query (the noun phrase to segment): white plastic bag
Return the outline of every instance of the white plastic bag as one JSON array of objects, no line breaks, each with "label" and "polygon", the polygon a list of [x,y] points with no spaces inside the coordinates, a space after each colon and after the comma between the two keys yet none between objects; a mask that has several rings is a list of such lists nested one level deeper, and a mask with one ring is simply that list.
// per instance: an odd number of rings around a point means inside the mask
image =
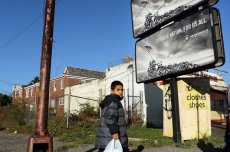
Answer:
[{"label": "white plastic bag", "polygon": [[105,149],[104,152],[123,152],[122,146],[119,139],[112,139],[108,144]]}]

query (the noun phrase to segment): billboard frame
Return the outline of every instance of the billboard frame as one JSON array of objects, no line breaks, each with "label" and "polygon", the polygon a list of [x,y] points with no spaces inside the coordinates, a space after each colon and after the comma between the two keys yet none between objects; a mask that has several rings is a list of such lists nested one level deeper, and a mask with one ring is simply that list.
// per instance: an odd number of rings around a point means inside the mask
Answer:
[{"label": "billboard frame", "polygon": [[[214,7],[213,8],[213,18],[215,30],[215,35],[216,37],[218,57],[219,61],[217,62],[215,67],[219,67],[223,65],[224,65],[225,61],[225,52],[224,45],[223,36],[222,27],[220,13],[218,9]],[[217,35],[218,33],[218,37]]]},{"label": "billboard frame", "polygon": [[[212,68],[213,68],[217,67],[215,66],[219,59],[217,48],[217,46],[215,30],[213,15],[213,9],[209,4],[201,8],[200,10],[200,7],[193,11],[183,15],[179,21],[178,17],[174,22],[175,23],[184,19],[187,17],[188,17],[205,9],[208,9],[210,17],[211,31],[212,40],[214,55],[214,62],[206,65],[199,66],[195,68],[190,69],[182,71],[179,71],[175,73],[165,74],[167,75],[162,76],[147,80],[139,81],[137,75],[138,75],[137,70],[137,43],[142,40],[152,35],[156,32],[160,31],[160,30],[150,33],[144,37],[136,41],[135,46],[135,60],[136,80],[137,83],[150,83],[155,81],[164,80],[170,78],[176,77],[181,75],[190,73],[195,72]],[[164,27],[165,28],[168,26]]]}]

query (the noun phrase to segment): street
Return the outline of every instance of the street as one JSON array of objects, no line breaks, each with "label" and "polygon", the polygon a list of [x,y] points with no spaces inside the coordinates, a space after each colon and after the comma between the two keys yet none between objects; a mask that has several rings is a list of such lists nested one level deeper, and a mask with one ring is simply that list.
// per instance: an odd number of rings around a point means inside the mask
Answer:
[{"label": "street", "polygon": [[225,126],[223,125],[218,125],[212,124],[212,136],[217,137],[221,137],[219,138],[223,137],[224,139],[225,131]]}]

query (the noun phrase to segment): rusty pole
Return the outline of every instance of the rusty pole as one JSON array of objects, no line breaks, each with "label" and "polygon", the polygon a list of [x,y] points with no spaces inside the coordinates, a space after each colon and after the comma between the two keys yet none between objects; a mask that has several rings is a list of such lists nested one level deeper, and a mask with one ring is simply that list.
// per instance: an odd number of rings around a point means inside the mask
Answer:
[{"label": "rusty pole", "polygon": [[39,95],[36,107],[36,125],[35,132],[29,139],[28,143],[27,152],[31,152],[39,150],[40,151],[48,152],[52,152],[53,150],[53,140],[51,136],[49,135],[47,127],[48,117],[48,113],[49,91],[50,78],[51,60],[52,52],[53,32],[54,18],[55,4],[55,0],[46,0],[46,6],[45,11],[43,35],[42,44],[42,48],[40,70],[40,78]]}]

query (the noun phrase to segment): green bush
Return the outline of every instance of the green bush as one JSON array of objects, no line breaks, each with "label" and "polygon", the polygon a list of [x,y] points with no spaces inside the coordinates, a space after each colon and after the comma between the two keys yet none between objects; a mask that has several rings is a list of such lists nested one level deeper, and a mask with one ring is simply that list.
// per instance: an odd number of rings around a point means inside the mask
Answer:
[{"label": "green bush", "polygon": [[96,124],[99,119],[100,113],[99,109],[94,110],[96,109],[88,103],[85,104],[81,104],[80,107],[81,107],[79,113],[77,114],[71,114],[70,117],[70,125],[72,125],[77,124],[78,126],[87,127],[91,126],[92,124]]},{"label": "green bush", "polygon": [[6,113],[4,119],[2,123],[2,127],[8,131],[11,132],[17,131],[19,133],[31,133],[34,127],[34,122],[28,121],[27,117],[29,114],[29,110],[26,106],[25,104],[21,103],[14,103],[16,104],[12,104],[7,108]]},{"label": "green bush", "polygon": [[63,117],[50,116],[48,122],[48,130],[50,134],[50,135],[54,136],[58,136],[62,135],[63,132],[65,132],[66,126],[66,119]]},{"label": "green bush", "polygon": [[29,113],[28,109],[25,104],[19,103],[15,104],[10,105],[8,111],[6,119],[11,123],[21,126],[26,124],[26,119],[25,119],[26,117]]},{"label": "green bush", "polygon": [[80,108],[79,115],[88,117],[92,118],[99,117],[99,113],[100,115],[99,110],[100,109],[95,110],[95,108],[88,103],[84,104],[80,104],[81,110]]}]

